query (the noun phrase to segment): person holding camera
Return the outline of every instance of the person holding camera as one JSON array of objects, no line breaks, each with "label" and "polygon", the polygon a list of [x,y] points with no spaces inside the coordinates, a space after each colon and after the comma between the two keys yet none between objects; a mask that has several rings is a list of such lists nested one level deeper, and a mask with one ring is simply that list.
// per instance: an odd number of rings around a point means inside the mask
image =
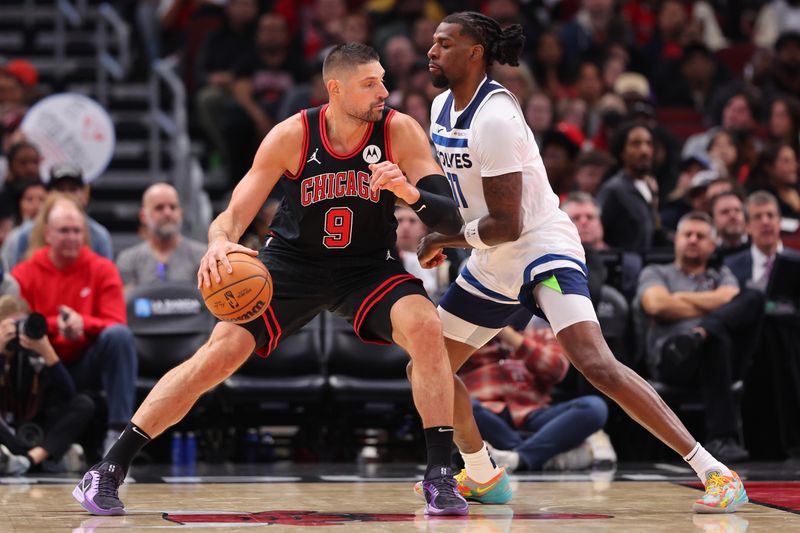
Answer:
[{"label": "person holding camera", "polygon": [[122,282],[119,272],[111,261],[94,253],[87,244],[87,221],[81,205],[73,197],[52,193],[39,213],[31,238],[31,244],[39,243],[30,259],[17,264],[11,272],[20,285],[21,294],[34,310],[46,316],[48,336],[58,356],[74,380],[79,391],[94,394],[103,392],[108,409],[107,428],[103,451],[111,447],[133,413],[137,367],[135,343],[127,324]]},{"label": "person holding camera", "polygon": [[[0,435],[0,475],[20,475],[35,469],[48,459],[56,463],[71,447],[91,421],[95,408],[93,401],[86,395],[76,394],[75,384],[48,339],[46,318],[39,313],[28,313],[28,305],[17,297],[6,295],[0,297]],[[70,469],[62,465],[61,469]],[[81,467],[76,464],[73,469]]]}]

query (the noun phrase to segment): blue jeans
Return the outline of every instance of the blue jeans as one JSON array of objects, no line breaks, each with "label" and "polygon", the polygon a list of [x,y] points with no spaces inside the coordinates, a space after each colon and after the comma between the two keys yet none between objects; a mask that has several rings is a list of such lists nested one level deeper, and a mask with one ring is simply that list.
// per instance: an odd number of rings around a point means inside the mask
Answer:
[{"label": "blue jeans", "polygon": [[132,416],[135,400],[135,385],[138,369],[138,363],[133,335],[126,325],[117,324],[105,328],[94,343],[78,361],[68,364],[67,368],[75,381],[78,390],[102,391],[105,395],[108,406],[108,420],[109,426],[120,428],[125,426]]},{"label": "blue jeans", "polygon": [[[512,450],[518,452],[524,467],[531,470],[539,469],[552,457],[575,447],[604,426],[608,415],[608,409],[602,398],[592,395],[587,395],[558,404],[539,409],[528,415],[518,432],[513,425],[507,408],[498,415],[482,407],[479,402],[473,400],[473,409],[475,420],[484,439],[495,448],[502,450]],[[521,436],[520,431],[533,434],[527,437]]]}]

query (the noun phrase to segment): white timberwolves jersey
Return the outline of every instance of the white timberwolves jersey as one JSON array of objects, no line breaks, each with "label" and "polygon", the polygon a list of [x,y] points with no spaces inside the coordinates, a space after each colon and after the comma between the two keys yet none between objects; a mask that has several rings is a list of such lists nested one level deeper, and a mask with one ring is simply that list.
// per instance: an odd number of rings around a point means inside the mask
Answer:
[{"label": "white timberwolves jersey", "polygon": [[517,303],[520,288],[540,272],[562,267],[581,269],[584,254],[576,228],[565,213],[559,209],[559,200],[550,186],[538,147],[514,96],[500,84],[485,78],[464,111],[454,111],[454,98],[449,90],[437,97],[432,104],[431,134],[437,153],[465,222],[469,222],[489,213],[483,193],[482,177],[492,177],[514,172],[522,172],[522,188],[523,230],[518,241],[504,243],[486,250],[473,250],[466,266],[456,282],[471,294],[502,303]]}]

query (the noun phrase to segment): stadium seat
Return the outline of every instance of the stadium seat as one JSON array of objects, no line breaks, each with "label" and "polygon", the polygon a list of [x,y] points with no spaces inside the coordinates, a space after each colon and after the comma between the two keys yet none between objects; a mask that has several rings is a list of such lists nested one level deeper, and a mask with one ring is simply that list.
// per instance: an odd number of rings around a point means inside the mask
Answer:
[{"label": "stadium seat", "polygon": [[608,285],[603,285],[601,292],[601,298],[597,308],[597,315],[606,341],[617,359],[627,365],[633,366],[629,359],[629,314],[629,304],[623,295],[616,289]]},{"label": "stadium seat", "polygon": [[352,327],[341,318],[328,314],[325,331],[325,347],[328,359],[329,385],[333,402],[367,402],[412,403],[411,388],[406,376],[406,367],[409,360],[408,354],[397,345],[384,346],[364,343],[357,337]]},{"label": "stadium seat", "polygon": [[247,403],[273,402],[276,406],[294,404],[310,404],[322,401],[325,385],[325,378],[321,342],[322,318],[318,316],[296,333],[282,340],[275,350],[266,358],[253,354],[236,373],[224,381],[223,388],[226,399],[236,404]]},{"label": "stadium seat", "polygon": [[134,288],[126,297],[128,324],[134,335],[139,361],[139,375],[137,379],[137,392],[148,392],[163,374],[189,357],[204,343],[214,326],[214,318],[207,310],[196,287],[189,284],[168,282]]},{"label": "stadium seat", "polygon": [[751,59],[756,49],[755,45],[751,42],[737,42],[716,52],[717,59],[730,69],[733,75],[737,77],[742,77],[744,72],[744,68]]}]

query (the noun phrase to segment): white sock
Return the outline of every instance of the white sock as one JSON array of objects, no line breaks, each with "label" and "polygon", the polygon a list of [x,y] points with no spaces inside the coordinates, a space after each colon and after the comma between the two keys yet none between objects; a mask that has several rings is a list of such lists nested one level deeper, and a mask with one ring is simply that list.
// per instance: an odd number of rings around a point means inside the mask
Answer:
[{"label": "white sock", "polygon": [[693,469],[703,483],[705,483],[710,472],[717,471],[724,476],[730,476],[731,472],[727,467],[716,459],[708,452],[698,442],[692,450],[684,459]]},{"label": "white sock", "polygon": [[491,457],[485,443],[479,451],[472,453],[468,453],[460,452],[465,464],[466,472],[470,478],[479,483],[486,483],[497,475],[500,471]]}]

